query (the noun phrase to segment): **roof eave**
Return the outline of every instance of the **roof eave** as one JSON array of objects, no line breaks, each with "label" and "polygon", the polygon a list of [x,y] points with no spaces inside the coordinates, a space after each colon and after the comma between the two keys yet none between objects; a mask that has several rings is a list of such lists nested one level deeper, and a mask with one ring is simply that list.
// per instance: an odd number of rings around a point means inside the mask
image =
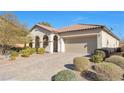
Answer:
[{"label": "roof eave", "polygon": [[113,33],[112,33],[110,29],[109,29],[105,26],[101,27],[114,37],[120,41],[120,38]]}]

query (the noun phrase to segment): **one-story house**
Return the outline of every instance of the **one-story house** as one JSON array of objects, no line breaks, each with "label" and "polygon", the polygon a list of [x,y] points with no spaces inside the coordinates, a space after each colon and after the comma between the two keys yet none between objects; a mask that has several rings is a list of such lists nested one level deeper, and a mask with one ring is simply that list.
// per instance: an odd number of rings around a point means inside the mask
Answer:
[{"label": "one-story house", "polygon": [[32,42],[28,45],[34,48],[38,48],[42,47],[45,48],[46,52],[52,53],[55,52],[67,52],[76,53],[91,54],[93,53],[95,49],[107,49],[112,52],[113,51],[117,48],[119,47],[119,43],[120,39],[114,34],[105,26],[104,25],[86,24],[78,24],[65,27],[58,29],[57,29],[47,26],[39,24],[34,25],[30,31],[29,36],[33,37],[32,38]]}]

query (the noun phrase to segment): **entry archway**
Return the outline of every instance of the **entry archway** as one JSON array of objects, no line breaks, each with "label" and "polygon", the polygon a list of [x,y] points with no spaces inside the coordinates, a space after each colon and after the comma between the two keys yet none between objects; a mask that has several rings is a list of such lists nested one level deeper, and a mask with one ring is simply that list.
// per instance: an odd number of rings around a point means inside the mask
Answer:
[{"label": "entry archway", "polygon": [[33,44],[32,46],[32,42],[30,42],[29,44],[29,48],[30,46],[32,49]]},{"label": "entry archway", "polygon": [[53,38],[53,52],[58,52],[58,36],[56,34]]},{"label": "entry archway", "polygon": [[35,47],[36,49],[40,48],[40,40],[39,36],[36,36],[35,39]]},{"label": "entry archway", "polygon": [[43,48],[46,48],[48,45],[48,41],[49,39],[47,35],[44,35],[43,38]]}]

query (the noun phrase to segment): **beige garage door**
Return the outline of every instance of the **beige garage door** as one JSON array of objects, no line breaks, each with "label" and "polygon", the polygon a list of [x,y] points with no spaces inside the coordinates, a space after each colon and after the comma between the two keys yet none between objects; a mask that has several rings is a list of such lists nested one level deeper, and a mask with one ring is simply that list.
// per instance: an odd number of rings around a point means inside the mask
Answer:
[{"label": "beige garage door", "polygon": [[85,54],[89,53],[90,54],[94,52],[94,51],[97,47],[97,40],[96,36],[91,36],[93,37],[89,36],[91,37],[74,37],[64,38],[65,44],[65,51],[68,52],[82,53]]}]

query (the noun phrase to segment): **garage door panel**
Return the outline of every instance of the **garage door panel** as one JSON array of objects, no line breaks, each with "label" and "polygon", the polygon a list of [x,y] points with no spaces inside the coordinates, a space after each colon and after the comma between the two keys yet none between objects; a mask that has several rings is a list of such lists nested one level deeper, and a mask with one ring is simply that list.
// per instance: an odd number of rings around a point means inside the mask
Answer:
[{"label": "garage door panel", "polygon": [[66,49],[67,52],[72,52],[81,53],[81,50],[83,50],[83,48],[82,44],[66,44],[65,48],[66,46]]},{"label": "garage door panel", "polygon": [[94,37],[84,37],[86,38],[82,37],[78,37],[80,38],[74,37],[76,38],[72,37],[74,38],[66,38],[65,41],[65,48],[66,50],[64,51],[69,52],[82,53],[90,53],[90,54],[94,52],[94,51],[97,47],[97,39],[94,35]]}]

